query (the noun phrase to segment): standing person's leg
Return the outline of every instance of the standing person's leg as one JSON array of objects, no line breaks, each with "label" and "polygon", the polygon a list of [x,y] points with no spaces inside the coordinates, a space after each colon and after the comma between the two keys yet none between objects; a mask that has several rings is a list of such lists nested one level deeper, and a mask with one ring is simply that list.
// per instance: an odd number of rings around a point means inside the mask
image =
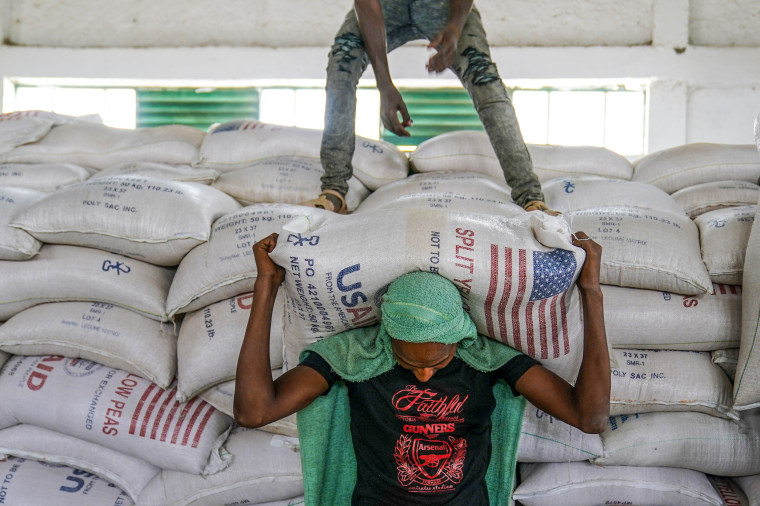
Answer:
[{"label": "standing person's leg", "polygon": [[529,208],[528,204],[535,201],[542,203],[544,198],[538,178],[533,171],[533,164],[520,130],[514,108],[496,68],[495,64],[491,61],[489,49],[479,12],[473,7],[464,26],[457,49],[457,55],[452,67],[471,97],[501,166],[506,181],[512,189],[512,199],[522,207]]},{"label": "standing person's leg", "polygon": [[336,211],[345,211],[345,196],[348,190],[347,180],[354,174],[351,162],[355,148],[356,91],[358,82],[368,64],[368,59],[365,51],[356,16],[352,8],[346,17],[336,36],[328,58],[326,90],[325,126],[322,139],[320,155],[324,173],[321,179],[321,188],[323,192],[318,199],[303,203]]}]

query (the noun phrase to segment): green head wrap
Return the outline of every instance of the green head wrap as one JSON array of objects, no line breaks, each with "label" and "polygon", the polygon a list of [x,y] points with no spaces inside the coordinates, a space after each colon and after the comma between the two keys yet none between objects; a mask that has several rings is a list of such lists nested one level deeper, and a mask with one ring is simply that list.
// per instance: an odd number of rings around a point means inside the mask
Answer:
[{"label": "green head wrap", "polygon": [[416,343],[431,342],[446,344],[458,343],[466,348],[475,340],[477,333],[475,325],[463,308],[461,296],[453,283],[444,277],[431,272],[417,271],[402,275],[392,282],[384,295],[381,308],[382,318],[378,337],[382,338],[385,334],[397,340]]}]

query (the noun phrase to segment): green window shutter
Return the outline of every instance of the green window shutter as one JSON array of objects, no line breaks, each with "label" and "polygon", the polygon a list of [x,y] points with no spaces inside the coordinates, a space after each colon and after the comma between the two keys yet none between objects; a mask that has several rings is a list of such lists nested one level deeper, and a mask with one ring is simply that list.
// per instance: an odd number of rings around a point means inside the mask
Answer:
[{"label": "green window shutter", "polygon": [[484,130],[468,93],[462,88],[441,88],[437,89],[421,88],[399,88],[413,122],[409,130],[411,137],[399,137],[384,128],[382,130],[382,139],[397,145],[417,145],[426,140],[437,135],[456,130]]},{"label": "green window shutter", "polygon": [[138,88],[136,91],[137,115],[136,127],[154,127],[172,124],[179,124],[191,126],[204,130],[213,124],[238,119],[259,119],[259,93],[257,88],[198,89],[192,88]]}]

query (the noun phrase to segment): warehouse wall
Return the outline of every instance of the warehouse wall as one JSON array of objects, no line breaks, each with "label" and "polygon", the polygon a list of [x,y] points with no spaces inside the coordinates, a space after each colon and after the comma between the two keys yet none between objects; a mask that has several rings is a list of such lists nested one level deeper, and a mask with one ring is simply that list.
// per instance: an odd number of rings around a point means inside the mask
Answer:
[{"label": "warehouse wall", "polygon": [[[637,78],[651,80],[649,114],[648,151],[691,142],[753,143],[752,123],[760,107],[760,3],[753,0],[477,0],[492,46],[493,57],[506,80],[579,79],[614,79]],[[207,0],[150,2],[142,0],[0,0],[0,75],[7,79],[30,78],[87,78],[122,79],[125,83],[138,79],[175,79],[187,82],[276,79],[323,79],[326,54],[338,24],[352,4],[345,0]],[[427,55],[422,43],[398,49],[390,58],[394,79],[429,79],[423,65]]]}]

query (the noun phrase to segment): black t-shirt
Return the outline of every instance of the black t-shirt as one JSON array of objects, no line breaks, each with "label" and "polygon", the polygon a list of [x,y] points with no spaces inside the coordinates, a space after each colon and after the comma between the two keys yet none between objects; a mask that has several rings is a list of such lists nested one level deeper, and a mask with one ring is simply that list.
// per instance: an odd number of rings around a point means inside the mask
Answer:
[{"label": "black t-shirt", "polygon": [[[350,403],[352,439],[357,461],[357,483],[353,493],[352,505],[369,505],[458,504],[470,506],[489,504],[485,476],[491,454],[491,414],[496,406],[492,388],[497,380],[504,379],[515,394],[514,385],[523,373],[539,362],[519,354],[493,373],[483,373],[474,369],[457,357],[425,383],[420,382],[411,371],[396,365],[389,371],[369,380],[357,383],[346,381]],[[310,352],[302,363],[318,371],[330,385],[341,379],[319,355]]]}]

